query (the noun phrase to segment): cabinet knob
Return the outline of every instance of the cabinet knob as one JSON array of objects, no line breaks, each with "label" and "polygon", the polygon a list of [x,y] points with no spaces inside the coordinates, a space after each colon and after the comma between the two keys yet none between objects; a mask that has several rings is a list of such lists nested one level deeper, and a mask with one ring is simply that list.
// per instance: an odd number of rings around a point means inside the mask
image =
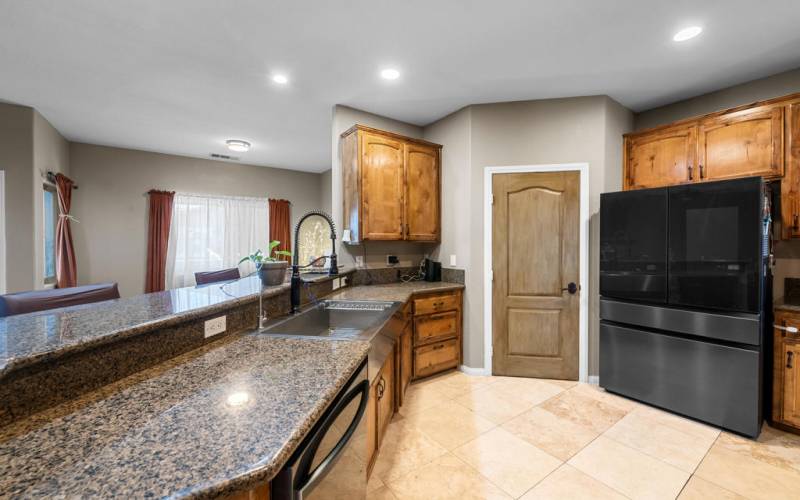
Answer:
[{"label": "cabinet knob", "polygon": [[790,352],[787,352],[787,363],[786,368],[791,369],[792,369],[793,355],[794,354],[792,351],[788,351]]},{"label": "cabinet knob", "polygon": [[688,176],[688,180],[691,181],[693,180],[692,166],[691,165],[687,165]]},{"label": "cabinet knob", "polygon": [[433,350],[438,350],[443,348],[446,346],[443,344],[438,344],[433,347]]},{"label": "cabinet knob", "polygon": [[704,177],[704,168],[702,164],[699,164],[699,169],[700,179],[703,179]]},{"label": "cabinet knob", "polygon": [[800,221],[798,219],[798,214],[794,213],[796,214],[793,214],[793,221],[792,228],[793,230],[797,230],[799,225],[800,225]]}]

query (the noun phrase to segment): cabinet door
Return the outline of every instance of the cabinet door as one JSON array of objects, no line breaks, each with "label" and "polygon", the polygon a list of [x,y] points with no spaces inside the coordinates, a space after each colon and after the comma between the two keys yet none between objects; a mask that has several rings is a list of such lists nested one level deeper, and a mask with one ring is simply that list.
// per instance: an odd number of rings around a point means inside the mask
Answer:
[{"label": "cabinet door", "polygon": [[402,334],[400,343],[401,351],[400,361],[401,365],[400,370],[400,379],[399,383],[400,389],[400,397],[401,405],[405,398],[405,394],[413,375],[413,362],[412,364],[413,355],[412,335],[413,335],[412,323],[408,322]]},{"label": "cabinet door", "polygon": [[699,175],[702,180],[718,180],[751,176],[779,177],[783,172],[783,107],[759,107],[731,113],[702,121],[699,130]]},{"label": "cabinet door", "polygon": [[783,420],[787,423],[791,425],[800,427],[800,370],[797,365],[800,360],[800,343],[792,341],[784,341],[782,364],[784,362],[783,393]]},{"label": "cabinet door", "polygon": [[666,186],[694,181],[699,177],[696,170],[697,132],[696,125],[676,127],[636,136],[626,138],[625,159],[625,189],[634,189]]},{"label": "cabinet door", "polygon": [[361,150],[362,166],[362,192],[363,240],[400,240],[403,236],[404,178],[404,148],[402,142],[375,134],[362,133]]},{"label": "cabinet door", "polygon": [[394,412],[394,359],[391,355],[384,364],[377,382],[378,410],[377,426],[378,432],[378,446],[380,446],[385,432]]},{"label": "cabinet door", "polygon": [[786,107],[785,116],[786,125],[785,150],[788,155],[785,161],[784,177],[781,182],[781,196],[782,232],[783,238],[795,238],[800,237],[800,102],[792,102]]},{"label": "cabinet door", "polygon": [[366,454],[370,472],[375,459],[378,447],[378,408],[379,404],[378,393],[378,380],[371,385],[365,417],[366,421]]},{"label": "cabinet door", "polygon": [[439,152],[438,148],[409,143],[405,147],[406,181],[406,239],[421,241],[438,241],[440,237],[440,173]]}]

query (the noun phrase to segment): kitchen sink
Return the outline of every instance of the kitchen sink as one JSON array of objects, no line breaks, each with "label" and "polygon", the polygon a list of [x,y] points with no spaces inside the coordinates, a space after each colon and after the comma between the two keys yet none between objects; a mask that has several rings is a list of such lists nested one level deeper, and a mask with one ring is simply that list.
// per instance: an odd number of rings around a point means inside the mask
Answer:
[{"label": "kitchen sink", "polygon": [[382,324],[389,318],[399,304],[395,302],[381,301],[357,301],[329,300],[320,303],[284,320],[279,320],[276,324],[268,326],[262,333],[266,334],[302,336],[349,338],[357,337]]}]

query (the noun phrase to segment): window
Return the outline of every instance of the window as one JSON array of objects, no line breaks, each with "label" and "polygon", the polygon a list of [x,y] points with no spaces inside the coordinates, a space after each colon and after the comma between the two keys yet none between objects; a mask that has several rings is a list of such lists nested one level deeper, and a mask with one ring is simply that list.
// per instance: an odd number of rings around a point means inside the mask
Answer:
[{"label": "window", "polygon": [[44,280],[45,284],[51,284],[56,282],[55,255],[56,226],[59,215],[56,188],[46,183],[43,188],[44,199],[43,203],[44,221],[44,253]]},{"label": "window", "polygon": [[[268,200],[264,198],[226,197],[176,193],[174,200],[168,247],[166,285],[168,289],[195,285],[194,272],[215,271],[235,267],[241,259],[259,248],[266,251],[269,237]],[[241,266],[243,276],[254,271],[254,267],[248,263]]]}]

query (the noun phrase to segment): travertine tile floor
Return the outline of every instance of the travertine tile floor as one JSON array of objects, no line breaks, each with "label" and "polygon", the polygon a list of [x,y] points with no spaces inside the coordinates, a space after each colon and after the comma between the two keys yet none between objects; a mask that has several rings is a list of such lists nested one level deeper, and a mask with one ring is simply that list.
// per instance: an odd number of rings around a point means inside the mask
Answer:
[{"label": "travertine tile floor", "polygon": [[800,438],[765,426],[759,441],[753,441],[607,393],[593,385],[551,380],[469,376],[457,371],[412,385],[404,405],[390,425],[368,486],[368,499],[627,499],[800,499]]}]

